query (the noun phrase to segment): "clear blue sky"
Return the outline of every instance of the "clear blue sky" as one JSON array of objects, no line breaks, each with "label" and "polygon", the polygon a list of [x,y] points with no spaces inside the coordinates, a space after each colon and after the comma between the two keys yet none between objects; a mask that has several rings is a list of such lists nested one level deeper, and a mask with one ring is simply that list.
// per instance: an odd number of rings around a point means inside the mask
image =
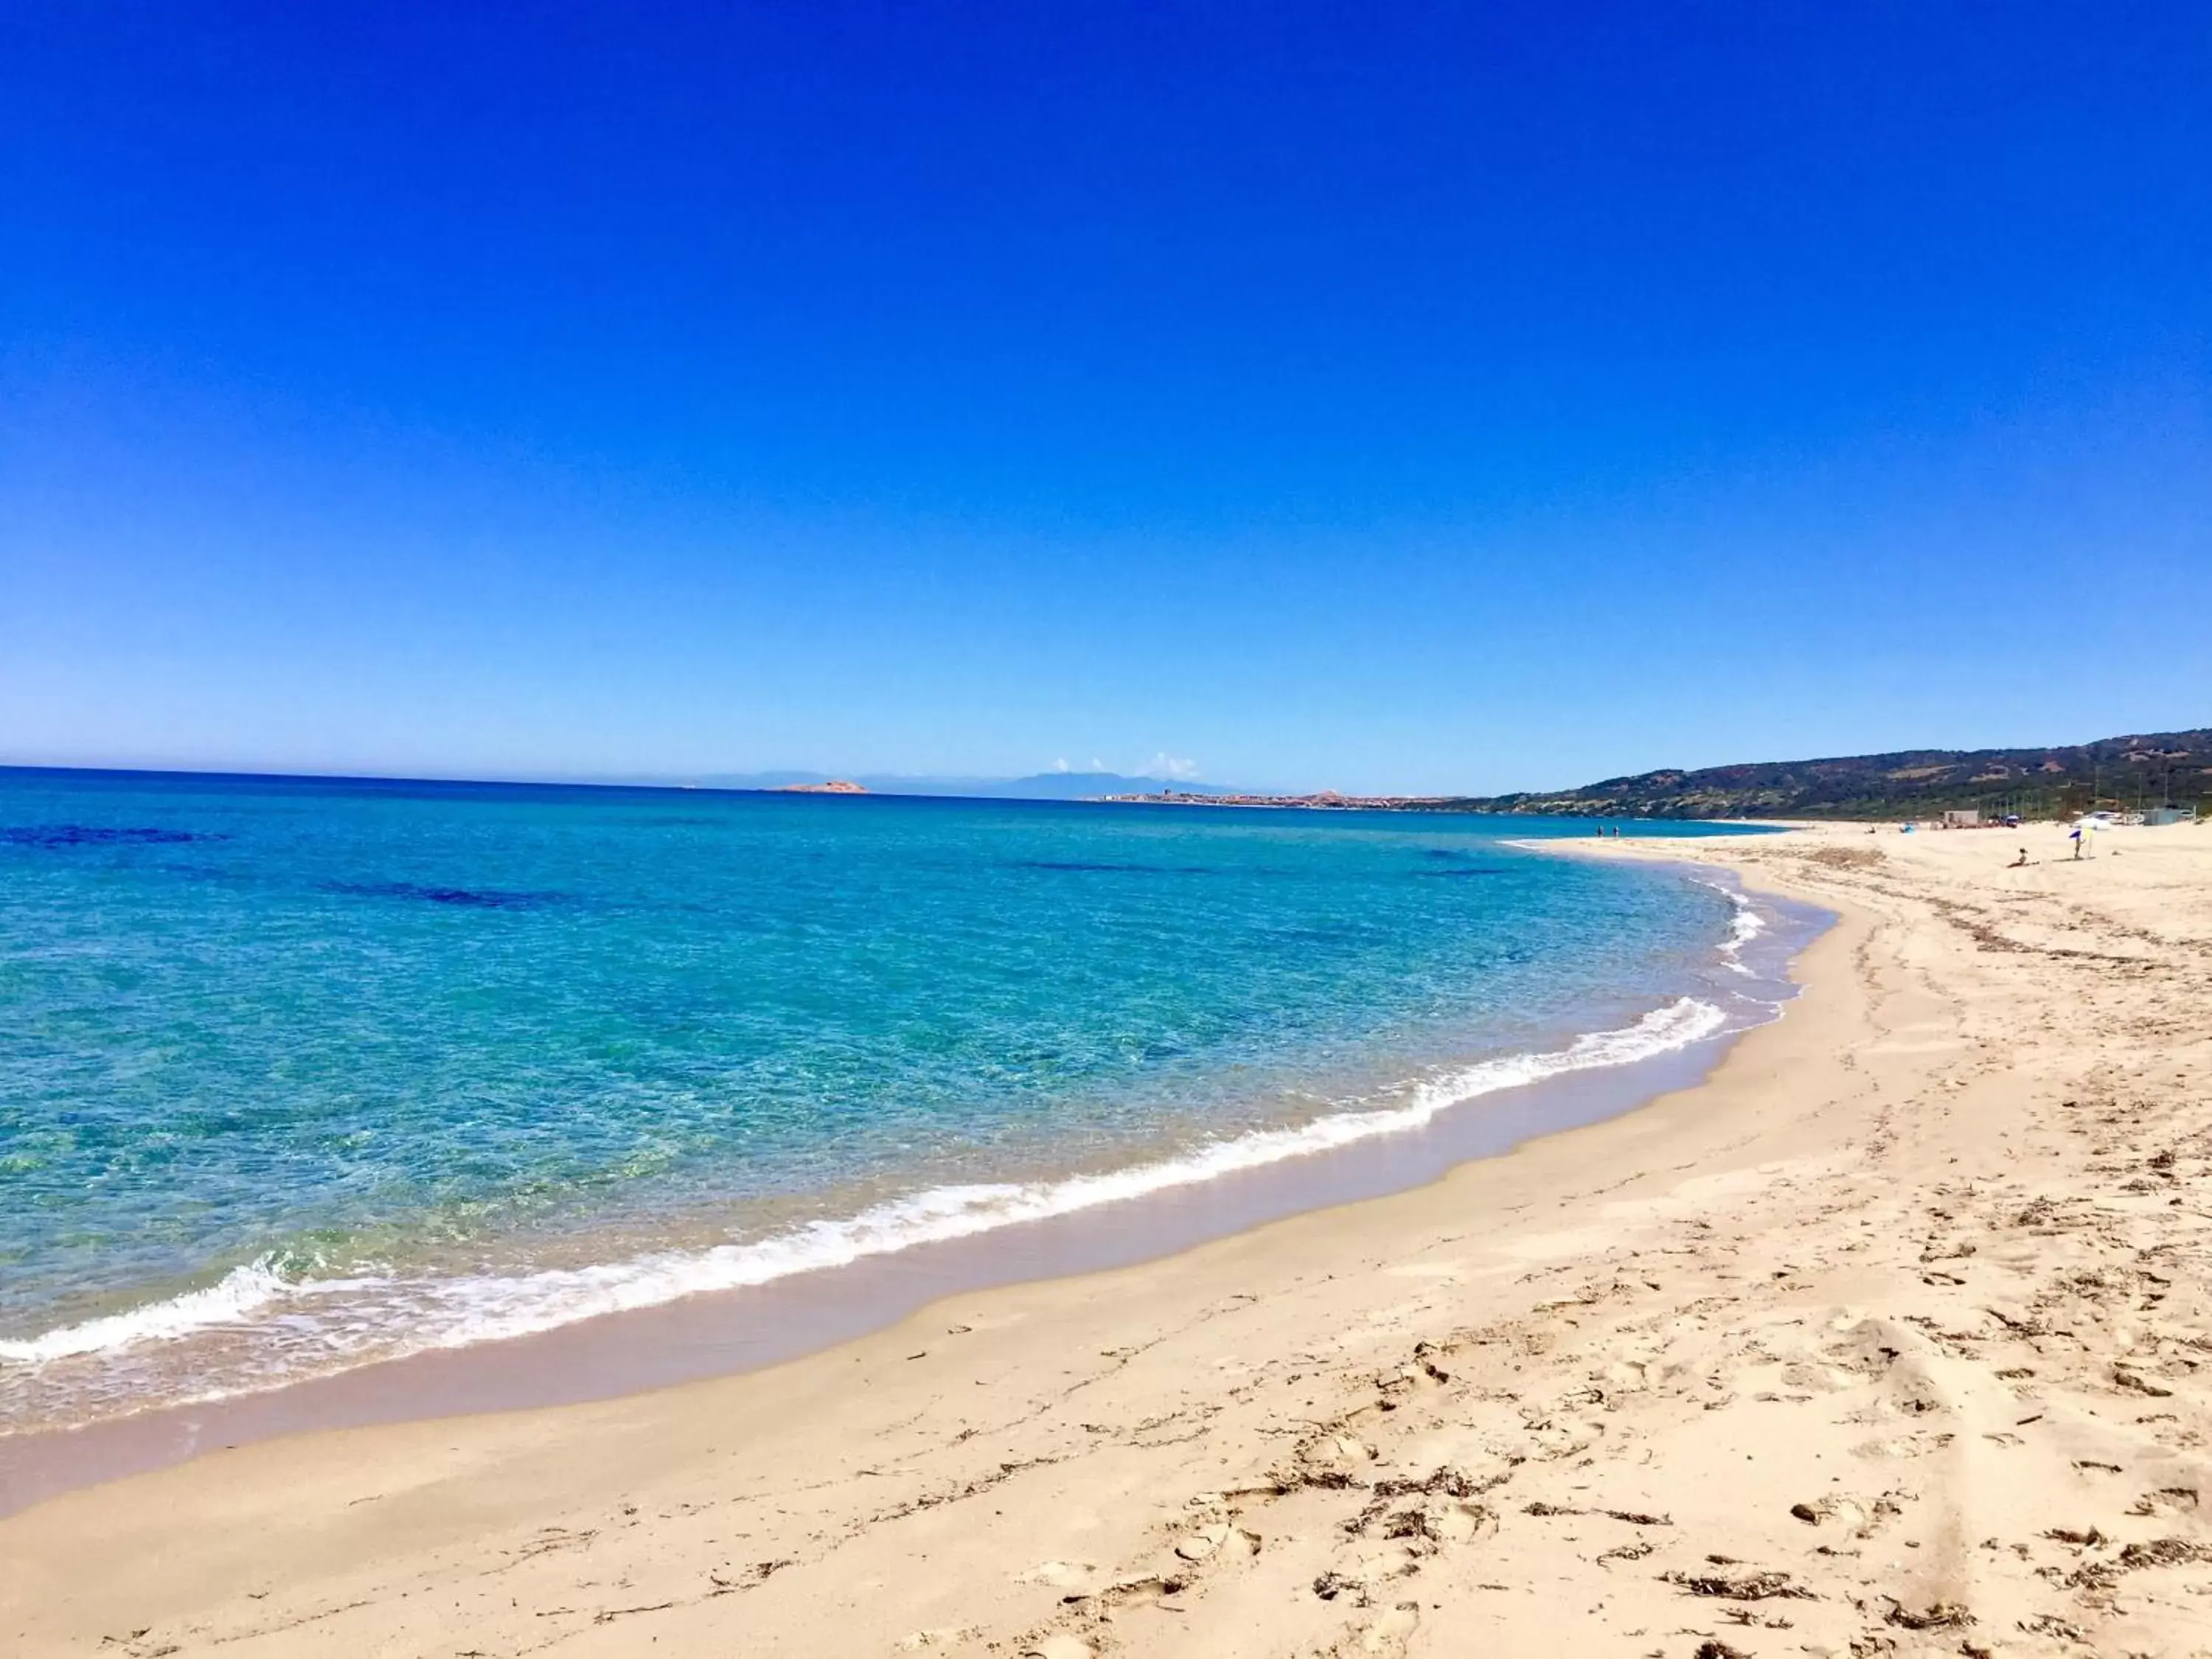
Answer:
[{"label": "clear blue sky", "polygon": [[1230,782],[1447,790],[1566,784],[1627,769],[1917,745],[2068,740],[2212,720],[2212,8],[2201,4],[1207,5],[14,4],[0,25],[0,760],[542,775],[819,769],[1000,775],[1170,757]]}]

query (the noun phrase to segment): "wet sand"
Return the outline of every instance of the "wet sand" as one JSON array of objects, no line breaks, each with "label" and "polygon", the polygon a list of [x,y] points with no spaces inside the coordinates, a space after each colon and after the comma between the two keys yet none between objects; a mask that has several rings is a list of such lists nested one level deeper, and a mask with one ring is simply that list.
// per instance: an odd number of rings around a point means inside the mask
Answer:
[{"label": "wet sand", "polygon": [[[25,1653],[638,1653],[1271,1654],[2187,1651],[2211,1644],[2203,1408],[2195,1372],[2212,1351],[2212,1222],[2194,1195],[2212,1153],[2212,832],[2116,832],[2097,860],[2065,863],[2059,831],[1897,836],[1836,828],[1771,839],[1608,845],[1605,856],[1700,856],[1843,916],[1802,959],[1807,994],[1784,1021],[1747,1035],[1709,1080],[1623,1117],[1547,1136],[1413,1191],[1281,1219],[1135,1267],[955,1294],[877,1334],[750,1373],[589,1403],[289,1436],[51,1499],[0,1524],[0,1640]],[[2022,840],[2039,862],[2002,868]]]}]

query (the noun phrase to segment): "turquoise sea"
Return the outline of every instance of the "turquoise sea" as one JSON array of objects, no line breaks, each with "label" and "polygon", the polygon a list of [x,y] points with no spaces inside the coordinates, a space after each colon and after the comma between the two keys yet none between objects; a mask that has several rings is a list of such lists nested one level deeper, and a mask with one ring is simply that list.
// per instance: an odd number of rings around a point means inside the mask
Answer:
[{"label": "turquoise sea", "polygon": [[1527,819],[0,769],[0,1432],[267,1387],[404,1353],[485,1341],[1104,1204],[1419,1126],[1517,1085],[1680,1048],[1771,1016],[1780,990],[1744,956],[1763,926],[1757,907],[1692,873],[1559,858],[1516,843],[1591,835],[1588,823]]}]

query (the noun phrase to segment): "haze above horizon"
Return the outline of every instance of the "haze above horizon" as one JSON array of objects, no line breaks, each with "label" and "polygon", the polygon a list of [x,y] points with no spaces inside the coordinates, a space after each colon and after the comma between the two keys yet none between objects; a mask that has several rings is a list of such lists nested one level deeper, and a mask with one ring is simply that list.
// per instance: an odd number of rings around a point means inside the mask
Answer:
[{"label": "haze above horizon", "polygon": [[1279,787],[1455,794],[1568,787],[1662,765],[2065,742],[2203,724],[2212,697],[2212,11],[2200,7],[1423,6],[1099,9],[483,5],[452,16],[356,5],[92,8],[28,0],[0,31],[0,763],[550,778],[805,771],[1012,777],[1066,767]]}]

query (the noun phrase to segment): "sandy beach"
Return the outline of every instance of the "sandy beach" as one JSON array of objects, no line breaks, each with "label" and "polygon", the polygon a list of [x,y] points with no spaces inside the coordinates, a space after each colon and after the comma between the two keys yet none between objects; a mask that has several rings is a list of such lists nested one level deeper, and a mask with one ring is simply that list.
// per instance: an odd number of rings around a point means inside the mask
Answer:
[{"label": "sandy beach", "polygon": [[2078,862],[2057,828],[1913,835],[1831,825],[1772,837],[1586,844],[1603,857],[1701,859],[1842,916],[1800,963],[1806,992],[1782,1021],[1747,1036],[1709,1081],[1613,1121],[1547,1138],[1414,1191],[1281,1221],[1142,1266],[956,1297],[881,1333],[769,1369],[602,1403],[293,1436],[66,1495],[0,1522],[0,1648],[27,1655],[712,1654],[1026,1656],[2039,1654],[2212,1653],[2212,1480],[2201,1368],[2212,1362],[2212,830],[2118,830]]}]

